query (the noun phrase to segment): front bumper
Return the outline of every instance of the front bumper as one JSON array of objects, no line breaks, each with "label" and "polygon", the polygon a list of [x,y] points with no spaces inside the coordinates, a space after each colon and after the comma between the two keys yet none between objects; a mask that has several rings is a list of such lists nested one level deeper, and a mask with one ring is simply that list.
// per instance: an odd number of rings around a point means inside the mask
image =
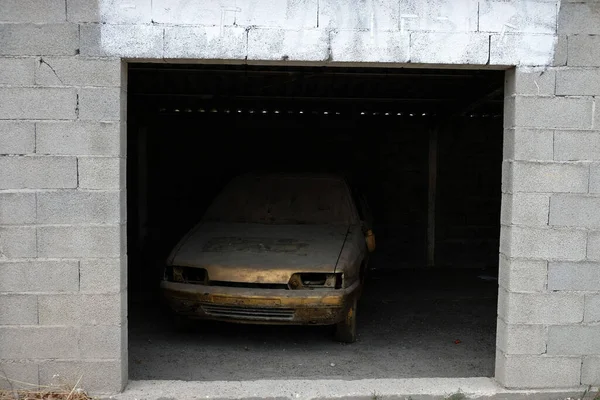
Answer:
[{"label": "front bumper", "polygon": [[244,323],[290,324],[302,325],[306,324],[325,325],[334,324],[343,320],[347,309],[359,292],[359,281],[345,289],[323,290],[297,290],[244,288],[211,286],[161,281],[161,288],[170,307],[177,314],[194,318],[221,320]]}]

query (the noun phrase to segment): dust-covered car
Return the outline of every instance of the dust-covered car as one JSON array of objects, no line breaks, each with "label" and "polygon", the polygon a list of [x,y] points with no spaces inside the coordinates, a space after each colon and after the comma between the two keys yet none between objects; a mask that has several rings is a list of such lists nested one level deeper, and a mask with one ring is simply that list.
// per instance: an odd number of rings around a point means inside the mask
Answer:
[{"label": "dust-covered car", "polygon": [[368,255],[375,247],[370,215],[363,197],[356,194],[344,179],[336,175],[312,174],[254,173],[240,176],[232,180],[215,199],[200,222],[179,241],[168,258],[161,287],[169,306],[178,316],[250,323],[336,325],[336,340],[353,343],[356,339],[356,311],[367,268]]}]

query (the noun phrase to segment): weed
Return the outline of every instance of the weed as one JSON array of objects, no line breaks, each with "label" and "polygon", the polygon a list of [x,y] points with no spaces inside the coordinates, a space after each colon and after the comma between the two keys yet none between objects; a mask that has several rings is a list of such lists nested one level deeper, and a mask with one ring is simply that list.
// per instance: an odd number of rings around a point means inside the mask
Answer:
[{"label": "weed", "polygon": [[466,400],[467,398],[465,394],[460,391],[457,392],[452,394],[444,398],[444,400]]}]

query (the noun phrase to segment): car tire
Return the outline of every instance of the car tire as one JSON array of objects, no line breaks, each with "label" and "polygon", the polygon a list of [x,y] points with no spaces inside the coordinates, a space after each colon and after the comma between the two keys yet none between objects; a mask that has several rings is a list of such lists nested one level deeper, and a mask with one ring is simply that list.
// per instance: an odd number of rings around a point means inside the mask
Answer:
[{"label": "car tire", "polygon": [[358,300],[356,296],[351,305],[348,309],[344,319],[335,325],[335,339],[340,342],[347,343],[354,343],[356,340],[356,315]]}]

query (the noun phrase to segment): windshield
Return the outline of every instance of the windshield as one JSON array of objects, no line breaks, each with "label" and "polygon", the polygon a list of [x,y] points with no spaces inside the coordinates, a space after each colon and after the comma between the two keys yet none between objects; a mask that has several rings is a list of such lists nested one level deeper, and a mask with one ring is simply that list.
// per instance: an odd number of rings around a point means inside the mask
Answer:
[{"label": "windshield", "polygon": [[276,224],[351,224],[352,218],[351,205],[347,188],[343,180],[332,177],[315,177],[273,176],[245,176],[234,179],[215,200],[205,215],[204,220],[228,222],[238,222]]}]

